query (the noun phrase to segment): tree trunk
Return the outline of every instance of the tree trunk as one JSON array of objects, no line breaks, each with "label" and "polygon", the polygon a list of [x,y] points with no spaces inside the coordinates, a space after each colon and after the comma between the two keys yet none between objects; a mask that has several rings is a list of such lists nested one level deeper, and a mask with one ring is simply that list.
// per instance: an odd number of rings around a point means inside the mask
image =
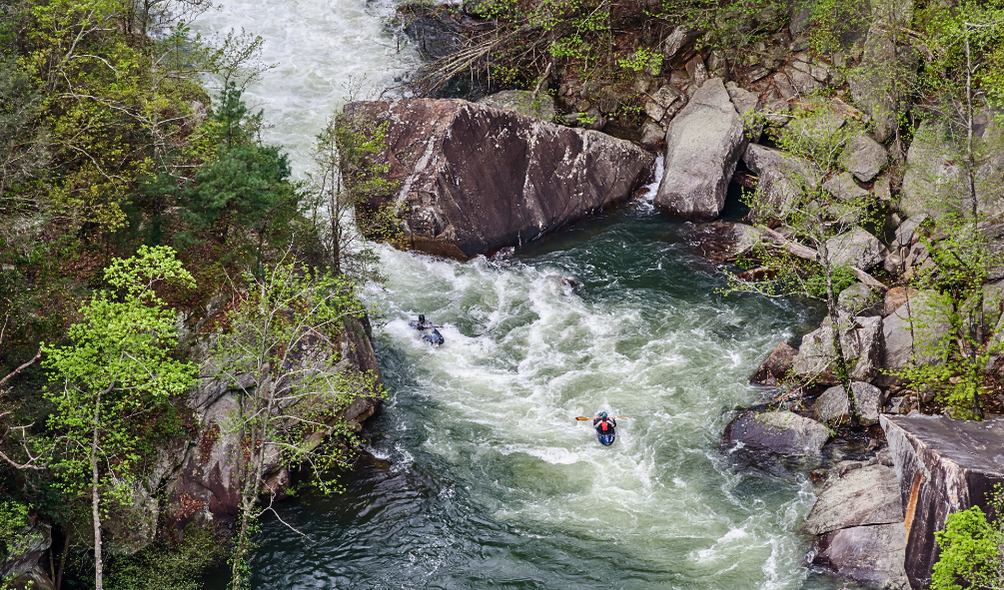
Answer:
[{"label": "tree trunk", "polygon": [[95,403],[92,444],[90,455],[92,478],[92,512],[94,536],[95,582],[95,590],[103,590],[102,542],[99,503],[100,505],[98,460],[99,442],[99,427],[101,395],[99,393]]},{"label": "tree trunk", "polygon": [[[969,32],[969,25],[967,22],[965,40],[966,74],[967,160],[967,169],[968,191],[971,205],[972,241],[978,248],[979,240],[979,209],[975,184],[976,164],[974,148],[974,118],[972,76],[973,70]],[[982,343],[986,330],[983,308],[984,302],[982,284],[975,284],[977,298],[976,307],[973,311],[976,317],[968,328],[970,341],[968,350],[959,351],[964,355],[970,355],[970,364],[975,366],[978,357],[977,350]],[[972,406],[973,416],[981,419],[983,414],[978,395],[979,387],[973,387]],[[979,265],[983,263],[978,257],[973,263]],[[981,275],[978,268],[974,268],[977,276]]]}]

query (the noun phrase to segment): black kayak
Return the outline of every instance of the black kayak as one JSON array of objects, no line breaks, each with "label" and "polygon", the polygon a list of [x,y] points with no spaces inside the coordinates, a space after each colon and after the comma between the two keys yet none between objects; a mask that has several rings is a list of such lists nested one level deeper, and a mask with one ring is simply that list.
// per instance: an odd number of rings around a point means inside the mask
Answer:
[{"label": "black kayak", "polygon": [[427,342],[435,346],[439,346],[443,344],[445,340],[441,333],[436,329],[434,328],[430,331],[424,332],[421,337],[423,341]]},{"label": "black kayak", "polygon": [[615,433],[603,434],[598,432],[597,435],[600,443],[605,446],[609,446],[613,444],[615,440]]}]

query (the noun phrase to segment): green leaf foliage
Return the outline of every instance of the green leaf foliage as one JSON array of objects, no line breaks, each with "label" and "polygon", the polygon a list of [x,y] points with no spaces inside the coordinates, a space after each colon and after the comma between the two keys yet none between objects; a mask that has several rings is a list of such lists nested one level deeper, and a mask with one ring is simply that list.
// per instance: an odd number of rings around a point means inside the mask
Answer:
[{"label": "green leaf foliage", "polygon": [[47,425],[62,441],[55,465],[65,490],[77,494],[90,484],[90,462],[95,436],[103,459],[101,463],[108,482],[119,486],[133,473],[144,449],[148,450],[157,410],[165,408],[169,398],[184,393],[194,380],[196,369],[191,363],[177,360],[171,356],[177,343],[173,313],[156,294],[155,287],[164,282],[194,287],[193,279],[180,265],[169,247],[141,247],[136,256],[113,262],[105,272],[105,279],[116,291],[100,291],[80,309],[81,321],[70,327],[66,346],[44,346],[44,366],[52,371],[53,388],[45,396],[56,406]]},{"label": "green leaf foliage", "polygon": [[996,518],[991,521],[979,505],[947,516],[944,530],[934,533],[941,553],[933,567],[931,590],[997,589],[1004,588],[1004,490],[999,483],[988,496],[988,506]]}]

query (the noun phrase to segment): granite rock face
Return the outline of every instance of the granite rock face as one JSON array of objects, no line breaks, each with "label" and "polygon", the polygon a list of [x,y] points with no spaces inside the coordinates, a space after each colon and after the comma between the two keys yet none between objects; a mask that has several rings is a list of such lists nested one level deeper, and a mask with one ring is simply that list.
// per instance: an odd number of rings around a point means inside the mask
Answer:
[{"label": "granite rock face", "polygon": [[852,579],[870,588],[881,590],[909,590],[910,586],[904,573],[903,554],[906,536],[903,522],[896,523],[862,526],[841,529],[824,534],[817,543],[819,551],[813,558],[812,563],[832,570],[839,576]]},{"label": "granite rock face", "polygon": [[888,161],[888,154],[884,147],[866,134],[862,134],[855,137],[849,142],[839,158],[840,165],[861,182],[868,182],[875,178]]},{"label": "granite rock face", "polygon": [[[401,238],[396,243],[425,253],[465,259],[527,242],[600,209],[628,200],[637,188],[650,179],[655,158],[637,145],[597,132],[560,126],[504,110],[459,100],[406,99],[402,100],[349,103],[341,115],[364,134],[385,123],[385,150],[373,158],[373,164],[389,165],[388,179],[398,185],[356,207],[357,219],[392,219]],[[380,232],[364,222],[360,228],[367,237],[380,239]]]},{"label": "granite rock face", "polygon": [[978,505],[986,508],[986,494],[998,483],[1004,484],[1004,420],[977,422],[951,419],[946,417],[921,415],[905,416],[882,415],[881,421],[895,465],[905,512],[905,522],[907,539],[905,568],[911,584],[915,588],[925,587],[930,582],[932,566],[938,555],[934,532],[943,529],[948,514]]},{"label": "granite rock face", "polygon": [[[838,385],[827,389],[816,401],[813,407],[814,418],[824,423],[837,425],[849,422],[850,418],[850,411],[848,398],[842,386]],[[856,381],[851,383],[851,390],[854,395],[861,425],[866,426],[877,424],[885,400],[881,389],[869,383]]]},{"label": "granite rock face", "polygon": [[899,523],[903,523],[903,508],[896,474],[894,468],[880,464],[874,464],[850,470],[839,477],[828,480],[817,494],[817,501],[806,518],[802,530],[809,534],[820,535],[841,529],[858,526]]},{"label": "granite rock face", "polygon": [[739,159],[747,144],[743,121],[737,112],[720,77],[707,81],[698,89],[686,106],[671,121],[667,130],[664,174],[654,204],[669,213],[684,219],[706,221],[716,218],[724,206],[727,188]]},{"label": "granite rock face", "polygon": [[[913,358],[922,363],[935,362],[938,357],[930,344],[940,339],[952,329],[948,317],[948,311],[933,292],[921,292],[908,299],[883,321],[884,358],[883,366],[888,369],[901,369],[907,366]],[[910,291],[904,291],[904,295],[910,295]]]},{"label": "granite rock face", "polygon": [[[191,441],[181,441],[162,452],[155,474],[149,485],[153,490],[162,483],[168,498],[164,520],[180,529],[192,521],[231,523],[237,517],[241,480],[231,457],[241,454],[241,442],[236,434],[228,432],[224,427],[230,415],[237,407],[236,398],[240,390],[220,381],[208,379],[192,394],[189,403],[200,426]],[[363,320],[346,319],[341,336],[340,365],[335,365],[334,370],[370,371],[379,374],[376,357]],[[291,474],[280,464],[278,454],[270,443],[266,443],[266,486],[282,497],[291,481]],[[349,426],[357,428],[378,409],[381,400],[373,397],[359,397],[342,412]],[[325,368],[330,360],[306,348],[303,356]],[[306,437],[320,442],[325,430],[320,428]]]},{"label": "granite rock face", "polygon": [[788,213],[792,203],[799,195],[802,189],[815,190],[819,185],[820,179],[813,169],[811,164],[797,157],[779,150],[757,144],[749,144],[743,155],[743,161],[750,170],[758,175],[758,189],[761,193],[762,202],[758,203],[758,208],[750,212],[752,216],[759,219],[780,218]]},{"label": "granite rock face", "polygon": [[826,243],[830,262],[837,266],[852,266],[863,270],[867,270],[883,262],[887,253],[885,248],[877,238],[859,226],[855,226],[846,232],[830,238]]},{"label": "granite rock face", "polygon": [[737,446],[741,445],[752,450],[770,452],[782,455],[817,455],[829,437],[829,431],[822,424],[794,413],[785,411],[763,413],[749,412],[742,413],[727,426],[724,434],[726,442]]},{"label": "granite rock face", "polygon": [[[882,359],[882,318],[875,316],[860,316],[852,317],[841,313],[839,330],[843,351],[848,363],[849,376],[853,381],[868,381],[873,376]],[[835,372],[835,355],[832,340],[831,322],[826,317],[819,329],[804,336],[798,354],[793,361],[792,372],[808,380],[821,384],[831,385],[836,383]]]}]

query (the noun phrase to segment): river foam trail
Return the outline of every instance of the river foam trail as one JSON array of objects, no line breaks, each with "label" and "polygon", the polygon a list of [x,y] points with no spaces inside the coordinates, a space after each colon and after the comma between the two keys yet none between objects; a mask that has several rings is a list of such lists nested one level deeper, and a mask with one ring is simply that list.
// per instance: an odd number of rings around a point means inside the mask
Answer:
[{"label": "river foam trail", "polygon": [[[586,588],[833,589],[835,583],[808,572],[803,561],[808,542],[794,530],[814,499],[806,477],[737,469],[718,442],[733,408],[756,401],[759,393],[745,385],[751,371],[778,341],[792,339],[818,321],[816,313],[786,300],[720,296],[721,276],[692,252],[688,226],[665,219],[644,199],[634,206],[575,226],[504,258],[457,263],[377,247],[386,284],[367,286],[362,296],[374,308],[373,323],[382,372],[391,392],[382,414],[373,421],[368,449],[376,458],[345,478],[345,494],[285,503],[282,518],[309,536],[307,541],[276,521],[265,524],[252,565],[256,589],[369,588]],[[266,139],[290,148],[296,177],[306,176],[313,139],[347,94],[346,84],[366,74],[369,89],[386,88],[418,63],[413,50],[399,43],[381,21],[394,10],[385,0],[223,0],[221,10],[205,14],[194,26],[205,35],[242,28],[265,37],[263,60],[279,64],[245,95],[265,112]],[[623,416],[614,446],[600,447],[590,426],[573,418],[602,410]],[[406,323],[420,312],[444,326],[445,346],[431,349]],[[582,287],[574,293],[561,279],[571,278]]]}]

